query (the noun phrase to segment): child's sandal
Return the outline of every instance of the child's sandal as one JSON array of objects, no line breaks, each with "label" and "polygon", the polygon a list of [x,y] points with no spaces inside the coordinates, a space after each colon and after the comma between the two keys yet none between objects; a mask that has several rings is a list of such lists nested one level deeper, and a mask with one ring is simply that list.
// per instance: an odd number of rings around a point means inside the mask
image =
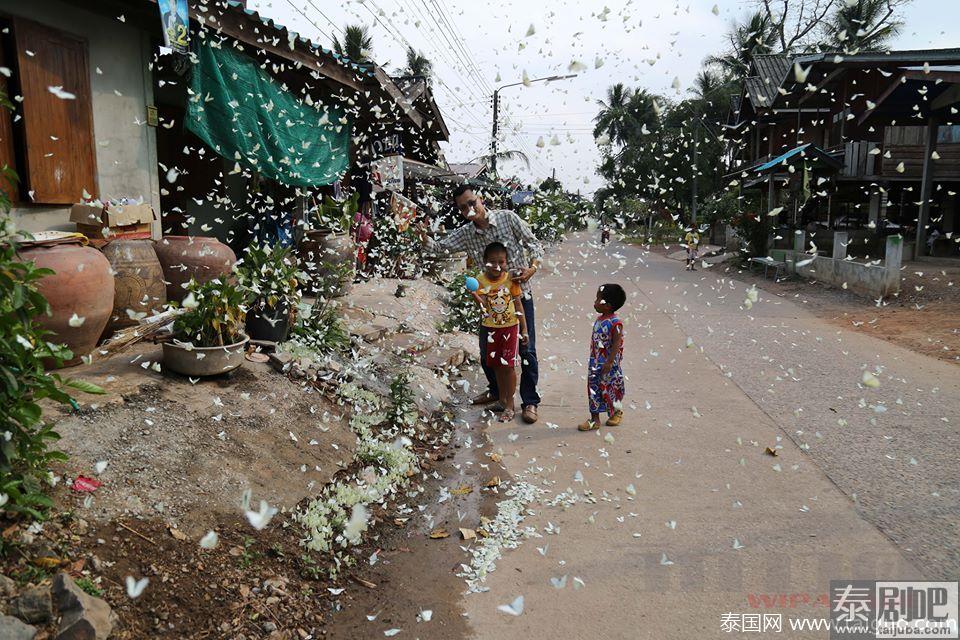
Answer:
[{"label": "child's sandal", "polygon": [[587,420],[577,426],[579,431],[584,432],[595,430],[599,429],[599,423],[591,420]]},{"label": "child's sandal", "polygon": [[618,410],[619,411],[615,411],[613,415],[611,415],[605,423],[606,426],[620,426],[623,418],[623,412]]},{"label": "child's sandal", "polygon": [[515,411],[512,409],[505,409],[498,418],[498,422],[504,423],[513,421],[515,417]]}]

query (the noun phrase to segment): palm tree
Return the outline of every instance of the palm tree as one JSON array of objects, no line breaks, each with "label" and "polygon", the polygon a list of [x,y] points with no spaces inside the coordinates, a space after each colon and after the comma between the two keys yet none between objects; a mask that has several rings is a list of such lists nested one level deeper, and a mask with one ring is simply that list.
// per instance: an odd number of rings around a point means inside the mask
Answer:
[{"label": "palm tree", "polygon": [[851,53],[864,50],[871,51],[883,51],[888,49],[888,43],[900,32],[903,22],[893,18],[894,3],[889,0],[857,0],[853,4],[841,3],[835,13],[832,21],[824,26],[825,46],[831,50],[840,50]]},{"label": "palm tree", "polygon": [[729,48],[726,53],[720,56],[712,56],[707,59],[707,63],[717,65],[731,75],[739,78],[746,76],[749,72],[751,61],[755,55],[773,52],[777,42],[777,34],[768,16],[758,10],[744,21],[734,24],[728,33]]},{"label": "palm tree", "polygon": [[477,162],[481,162],[491,167],[493,159],[497,162],[504,160],[519,160],[523,162],[529,170],[530,162],[528,157],[523,151],[517,150],[502,150],[495,153],[490,153],[484,154],[470,160],[470,163]]},{"label": "palm tree", "polygon": [[333,44],[335,52],[347,58],[352,61],[359,63],[372,62],[371,57],[373,44],[373,40],[367,27],[363,25],[349,25],[345,27],[342,42],[335,36],[333,36]]},{"label": "palm tree", "polygon": [[598,100],[597,104],[602,108],[594,118],[595,127],[593,133],[595,139],[605,135],[613,142],[620,144],[624,144],[628,138],[627,131],[632,93],[621,83],[617,83],[608,88],[606,101]]},{"label": "palm tree", "polygon": [[432,62],[425,56],[416,50],[412,46],[408,46],[406,53],[406,67],[399,71],[403,74],[413,76],[422,76],[429,81],[432,74]]}]

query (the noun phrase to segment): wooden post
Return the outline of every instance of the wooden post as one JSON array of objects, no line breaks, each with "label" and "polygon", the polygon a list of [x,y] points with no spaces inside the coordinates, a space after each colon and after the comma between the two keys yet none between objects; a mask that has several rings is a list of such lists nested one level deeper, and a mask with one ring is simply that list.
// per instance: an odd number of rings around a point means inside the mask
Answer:
[{"label": "wooden post", "polygon": [[917,226],[915,256],[919,257],[926,254],[926,226],[929,219],[930,206],[933,195],[933,154],[936,149],[938,130],[938,121],[931,117],[928,121],[921,182],[920,205]]}]

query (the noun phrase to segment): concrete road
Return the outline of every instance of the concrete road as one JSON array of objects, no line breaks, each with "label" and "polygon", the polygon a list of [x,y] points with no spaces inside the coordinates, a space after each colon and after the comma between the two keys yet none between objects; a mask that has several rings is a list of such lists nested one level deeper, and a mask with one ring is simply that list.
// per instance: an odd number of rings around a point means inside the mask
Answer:
[{"label": "concrete road", "polygon": [[[780,614],[781,637],[828,637],[828,632],[791,629],[830,616],[824,603],[830,579],[957,577],[957,427],[960,387],[956,368],[863,336],[839,331],[806,313],[799,302],[760,295],[751,310],[744,309],[745,287],[719,271],[683,272],[681,263],[626,245],[593,246],[585,236],[574,235],[553,256],[554,268],[536,282],[542,396],[540,424],[491,424],[486,431],[513,477],[536,484],[544,492],[525,522],[537,532],[516,550],[507,550],[485,582],[490,591],[465,595],[463,602],[473,632],[480,638],[724,638],[723,618],[753,625],[753,614]],[[625,285],[627,405],[624,426],[583,434],[574,426],[587,417],[584,373],[593,318],[592,303],[598,285],[613,281]],[[511,616],[497,609],[524,595],[523,615]],[[877,373],[881,386],[875,389],[861,386],[863,367]],[[567,576],[562,589],[550,582]]]}]

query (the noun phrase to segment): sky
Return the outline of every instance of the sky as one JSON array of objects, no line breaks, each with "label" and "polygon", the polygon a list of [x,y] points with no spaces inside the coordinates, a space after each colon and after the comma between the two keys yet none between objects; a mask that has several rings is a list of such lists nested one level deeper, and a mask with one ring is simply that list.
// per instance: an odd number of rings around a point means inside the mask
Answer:
[{"label": "sky", "polygon": [[[578,72],[577,78],[552,83],[538,82],[504,89],[500,94],[501,149],[518,149],[529,155],[529,169],[520,160],[500,164],[500,175],[514,173],[526,182],[539,182],[554,172],[566,189],[589,195],[603,184],[595,170],[601,156],[592,136],[592,121],[609,85],[620,82],[682,100],[706,56],[723,51],[725,33],[734,19],[749,12],[752,0],[556,0],[351,0],[333,3],[322,0],[249,0],[250,7],[322,45],[330,46],[332,34],[340,35],[343,25],[361,23],[369,27],[374,38],[373,59],[390,73],[404,64],[407,43],[434,61],[434,93],[451,133],[449,142],[441,145],[448,163],[469,161],[490,150],[493,89],[502,85],[547,76]],[[960,37],[946,31],[960,19],[960,0],[914,0],[904,13],[906,25],[893,44],[898,49],[960,47]]]}]

